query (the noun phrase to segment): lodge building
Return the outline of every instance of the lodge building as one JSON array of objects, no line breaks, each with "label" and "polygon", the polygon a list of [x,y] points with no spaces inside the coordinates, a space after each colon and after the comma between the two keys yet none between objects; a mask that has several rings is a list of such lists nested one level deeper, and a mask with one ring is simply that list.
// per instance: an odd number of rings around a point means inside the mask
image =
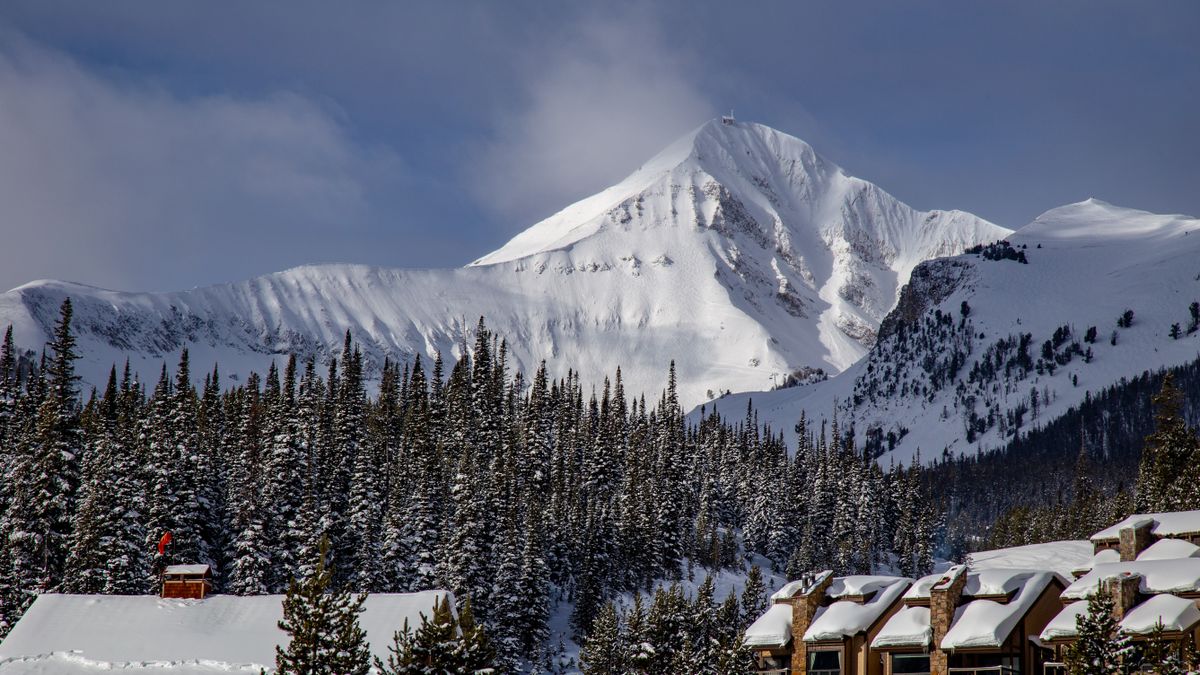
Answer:
[{"label": "lodge building", "polygon": [[789,583],[772,596],[772,606],[746,630],[746,644],[753,650],[760,674],[778,675],[1063,675],[1065,650],[1077,637],[1075,619],[1087,609],[1087,599],[1096,593],[1111,593],[1122,630],[1136,642],[1146,640],[1160,623],[1163,637],[1179,650],[1200,644],[1200,511],[1135,515],[1090,537],[1092,556],[1088,561],[1084,542],[1063,542],[1074,546],[1076,569],[1053,570],[998,560],[960,565],[914,581],[899,577],[865,576],[835,577],[830,570]]}]

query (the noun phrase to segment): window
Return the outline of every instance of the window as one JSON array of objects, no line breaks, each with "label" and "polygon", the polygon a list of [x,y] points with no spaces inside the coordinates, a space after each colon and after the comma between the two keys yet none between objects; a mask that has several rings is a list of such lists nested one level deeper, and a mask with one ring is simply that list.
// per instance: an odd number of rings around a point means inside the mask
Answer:
[{"label": "window", "polygon": [[809,653],[808,673],[812,675],[841,675],[841,651],[827,650],[825,651],[814,651]]},{"label": "window", "polygon": [[928,675],[930,672],[930,657],[926,654],[893,654],[891,672],[896,675]]}]

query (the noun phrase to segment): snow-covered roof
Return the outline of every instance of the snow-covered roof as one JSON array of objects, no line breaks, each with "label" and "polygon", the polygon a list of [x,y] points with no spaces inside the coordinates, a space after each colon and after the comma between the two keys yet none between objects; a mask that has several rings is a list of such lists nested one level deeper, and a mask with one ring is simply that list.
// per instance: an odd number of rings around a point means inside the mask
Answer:
[{"label": "snow-covered roof", "polygon": [[1179,559],[1122,562],[1096,565],[1090,572],[1071,583],[1062,594],[1064,600],[1085,599],[1094,593],[1103,579],[1130,574],[1141,575],[1140,591],[1148,594],[1171,593],[1200,593],[1200,558],[1183,558]]},{"label": "snow-covered roof", "polygon": [[210,569],[209,565],[203,564],[182,564],[180,565],[173,565],[167,566],[164,570],[164,574],[171,575],[202,575],[208,573]]},{"label": "snow-covered roof", "polygon": [[1040,639],[1047,642],[1056,640],[1073,639],[1077,636],[1077,617],[1087,613],[1087,601],[1077,601],[1066,605],[1056,616],[1052,618],[1040,634]]},{"label": "snow-covered roof", "polygon": [[817,609],[816,615],[802,638],[806,641],[816,641],[839,640],[865,631],[881,617],[897,601],[913,580],[899,577],[860,577],[846,577],[842,588],[861,589],[870,588],[862,593],[848,592],[843,595],[859,595],[876,591],[873,596],[861,603],[850,600],[841,600]]},{"label": "snow-covered roof", "polygon": [[998,568],[1054,571],[1065,577],[1069,577],[1074,570],[1079,569],[1091,559],[1093,554],[1093,545],[1085,540],[1068,540],[983,551],[970,554],[967,566],[973,571]]},{"label": "snow-covered roof", "polygon": [[[196,673],[274,670],[274,647],[288,638],[276,625],[282,617],[282,595],[252,596],[213,595],[204,600],[162,599],[156,596],[122,596],[46,594],[39,596],[0,645],[0,669],[5,675],[33,673],[92,673],[98,670],[142,670]],[[421,613],[431,617],[435,602],[452,595],[443,590],[406,594],[376,594],[369,596],[360,619],[373,654],[386,659],[393,633],[406,621],[419,626]]]},{"label": "snow-covered roof", "polygon": [[969,572],[961,594],[966,597],[989,596],[1006,596],[1016,592],[1024,586],[1032,572],[1024,570],[1000,569],[987,569],[976,572]]},{"label": "snow-covered roof", "polygon": [[892,586],[899,580],[911,583],[911,579],[890,576],[868,575],[852,575],[841,577],[835,577],[826,592],[826,596],[835,599],[850,596],[865,596]]},{"label": "snow-covered roof", "polygon": [[932,637],[931,617],[929,607],[904,607],[889,619],[872,642],[872,647],[876,649],[894,647],[926,647],[930,644]]},{"label": "snow-covered roof", "polygon": [[1200,510],[1145,514],[1134,514],[1114,525],[1092,535],[1091,541],[1118,539],[1121,530],[1128,527],[1135,527],[1144,522],[1153,521],[1151,532],[1159,537],[1193,533],[1200,533]]},{"label": "snow-covered roof", "polygon": [[1200,557],[1200,547],[1183,539],[1162,539],[1148,547],[1137,556],[1137,561],[1164,560]]},{"label": "snow-covered roof", "polygon": [[999,647],[1049,584],[1058,576],[1054,573],[1045,571],[1009,570],[1009,578],[1003,579],[998,575],[987,582],[995,587],[1007,588],[1017,584],[1015,594],[1005,603],[989,600],[974,600],[957,607],[951,627],[940,643],[942,649],[956,649],[976,647]]},{"label": "snow-covered roof", "polygon": [[[1152,597],[1128,611],[1119,624],[1122,631],[1131,635],[1142,636],[1153,632],[1157,623],[1161,622],[1166,632],[1183,632],[1194,628],[1200,621],[1200,611],[1194,601],[1169,594],[1160,594]],[[1077,638],[1077,617],[1087,613],[1087,601],[1077,601],[1068,605],[1047,624],[1040,637],[1046,641]]]},{"label": "snow-covered roof", "polygon": [[823,583],[826,578],[832,575],[831,571],[825,570],[808,579],[803,579],[789,582],[770,596],[773,601],[790,599],[798,595],[803,595],[807,593],[812,589]]},{"label": "snow-covered roof", "polygon": [[1161,623],[1166,632],[1181,632],[1190,630],[1200,622],[1200,611],[1194,601],[1167,594],[1163,594],[1152,597],[1128,611],[1120,623],[1122,630],[1132,635],[1144,635],[1154,632],[1156,624]]},{"label": "snow-covered roof", "polygon": [[792,606],[785,603],[777,603],[772,605],[746,629],[744,636],[744,643],[749,646],[756,647],[784,647],[791,639]]},{"label": "snow-covered roof", "polygon": [[1094,554],[1085,564],[1073,569],[1072,574],[1084,574],[1093,569],[1096,565],[1120,562],[1120,552],[1116,549],[1104,549]]},{"label": "snow-covered roof", "polygon": [[943,573],[935,573],[919,578],[909,589],[904,595],[904,600],[914,600],[929,599],[931,589],[946,575]]}]

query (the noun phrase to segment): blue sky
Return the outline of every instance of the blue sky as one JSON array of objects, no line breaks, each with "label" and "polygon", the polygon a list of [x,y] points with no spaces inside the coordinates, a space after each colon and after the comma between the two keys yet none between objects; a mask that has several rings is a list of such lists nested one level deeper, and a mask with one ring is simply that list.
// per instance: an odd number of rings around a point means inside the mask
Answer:
[{"label": "blue sky", "polygon": [[464,265],[556,209],[614,183],[680,134],[725,109],[804,138],[826,157],[918,208],[960,208],[1013,228],[1052,207],[1090,197],[1159,212],[1200,213],[1200,3],[1192,2],[721,2],[595,3],[545,2],[340,3],[58,2],[9,0],[0,9],[0,289],[38,278],[61,278],[124,290],[170,290],[243,278],[311,261],[419,267]]}]

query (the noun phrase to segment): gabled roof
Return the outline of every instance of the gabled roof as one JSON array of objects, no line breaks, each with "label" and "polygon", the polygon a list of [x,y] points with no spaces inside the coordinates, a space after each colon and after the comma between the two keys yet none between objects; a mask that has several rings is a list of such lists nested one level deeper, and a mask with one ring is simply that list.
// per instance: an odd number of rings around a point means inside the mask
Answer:
[{"label": "gabled roof", "polygon": [[796,596],[806,594],[819,585],[828,577],[832,575],[832,571],[826,570],[807,578],[789,582],[770,596],[773,601],[786,600]]},{"label": "gabled roof", "polygon": [[956,609],[952,625],[939,646],[944,650],[984,647],[999,647],[1029,610],[1051,582],[1061,578],[1053,572],[1022,570],[1009,570],[1003,575],[998,574],[987,582],[993,588],[1015,588],[1013,595],[1004,603],[988,599],[980,599],[967,602]]},{"label": "gabled roof", "polygon": [[1200,547],[1186,540],[1165,538],[1160,540],[1148,547],[1137,556],[1137,561],[1163,560],[1200,557]]},{"label": "gabled roof", "polygon": [[932,632],[930,608],[918,606],[903,608],[889,619],[872,642],[872,648],[880,649],[900,647],[928,647],[932,639]]},{"label": "gabled roof", "polygon": [[945,575],[945,573],[937,573],[924,576],[915,581],[908,591],[903,596],[905,600],[928,600],[930,597],[930,591]]},{"label": "gabled roof", "polygon": [[[1156,624],[1162,622],[1164,632],[1175,633],[1190,631],[1200,622],[1200,611],[1194,601],[1169,594],[1161,594],[1152,597],[1128,611],[1119,624],[1122,631],[1133,636],[1144,636],[1153,632]],[[1040,636],[1043,641],[1072,640],[1078,637],[1077,622],[1078,617],[1087,613],[1087,601],[1078,601],[1069,604],[1047,624]]]},{"label": "gabled roof", "polygon": [[1114,525],[1092,535],[1091,540],[1098,541],[1118,539],[1120,531],[1127,527],[1135,527],[1146,522],[1152,523],[1151,532],[1160,537],[1196,533],[1200,533],[1200,510],[1144,514],[1134,514]]},{"label": "gabled roof", "polygon": [[830,598],[856,597],[867,596],[894,585],[899,579],[911,583],[911,579],[892,576],[866,575],[852,575],[841,577],[835,577],[826,591],[826,596]]},{"label": "gabled roof", "polygon": [[1087,563],[1072,570],[1073,574],[1080,575],[1085,574],[1097,565],[1120,562],[1120,552],[1116,549],[1107,548],[1095,553]]},{"label": "gabled roof", "polygon": [[[0,672],[54,673],[63,675],[152,666],[155,672],[259,672],[259,667],[273,668],[275,646],[288,638],[276,625],[282,617],[282,595],[249,596],[215,595],[203,600],[162,599],[157,596],[123,596],[44,594],[39,596],[0,645]],[[373,654],[386,659],[393,634],[407,620],[410,625],[420,625],[420,614],[431,616],[435,602],[453,597],[447,590],[404,594],[374,594],[368,597],[360,620]],[[23,668],[5,666],[19,663]]]},{"label": "gabled roof", "polygon": [[[844,596],[870,596],[862,602],[850,600],[839,600],[826,607],[818,608],[814,619],[803,636],[804,642],[840,640],[866,631],[894,605],[911,583],[912,579],[897,577],[871,577],[857,576],[844,578],[840,585]],[[834,584],[826,594],[833,597]],[[853,589],[862,592],[846,593],[845,589]]]},{"label": "gabled roof", "polygon": [[1096,565],[1091,571],[1068,586],[1061,596],[1064,600],[1074,600],[1085,599],[1095,593],[1103,579],[1138,574],[1141,578],[1139,589],[1142,593],[1152,594],[1167,593],[1200,593],[1200,558],[1182,558],[1178,559],[1123,562]]},{"label": "gabled roof", "polygon": [[173,565],[167,566],[164,570],[164,574],[169,575],[203,575],[210,572],[210,566],[205,564],[185,564],[181,565]]},{"label": "gabled roof", "polygon": [[1087,601],[1077,601],[1066,605],[1045,627],[1040,635],[1040,640],[1048,642],[1066,639],[1074,639],[1077,635],[1077,621],[1078,617],[1087,613]]},{"label": "gabled roof", "polygon": [[792,639],[791,625],[792,619],[792,605],[785,603],[777,603],[770,606],[765,613],[753,622],[746,630],[744,634],[744,644],[754,647],[767,648],[767,647],[780,648],[787,645]]},{"label": "gabled roof", "polygon": [[1130,610],[1121,621],[1120,625],[1123,631],[1132,635],[1146,635],[1153,632],[1157,624],[1161,623],[1165,632],[1181,632],[1188,631],[1200,623],[1200,611],[1194,601],[1167,594],[1153,596]]}]

